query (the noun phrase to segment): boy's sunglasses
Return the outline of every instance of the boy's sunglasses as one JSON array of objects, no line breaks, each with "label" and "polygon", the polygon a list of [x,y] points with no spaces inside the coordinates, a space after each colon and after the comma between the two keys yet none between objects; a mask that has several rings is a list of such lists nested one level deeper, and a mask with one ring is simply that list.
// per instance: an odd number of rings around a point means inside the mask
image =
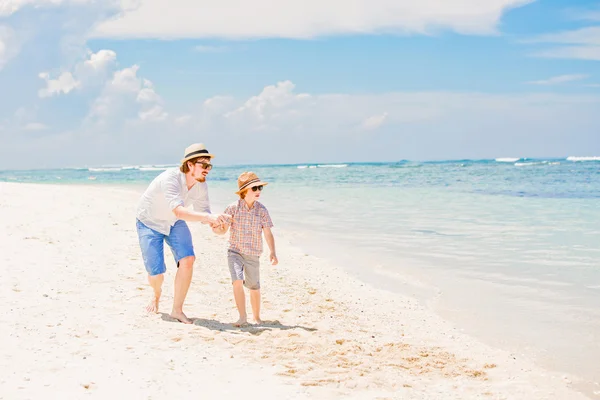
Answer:
[{"label": "boy's sunglasses", "polygon": [[261,186],[255,186],[251,188],[253,192],[260,191],[264,190],[263,189],[263,185],[259,185]]},{"label": "boy's sunglasses", "polygon": [[202,168],[209,170],[213,169],[212,168],[212,164],[200,161],[198,161],[194,163],[197,164],[201,164]]}]

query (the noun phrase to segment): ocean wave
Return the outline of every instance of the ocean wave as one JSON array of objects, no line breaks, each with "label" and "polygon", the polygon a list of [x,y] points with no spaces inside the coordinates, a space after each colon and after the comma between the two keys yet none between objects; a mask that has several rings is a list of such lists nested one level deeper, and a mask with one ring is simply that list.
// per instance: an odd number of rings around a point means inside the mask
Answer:
[{"label": "ocean wave", "polygon": [[600,161],[600,156],[586,156],[582,157],[570,156],[566,158],[568,159],[566,160],[576,162],[591,161]]},{"label": "ocean wave", "polygon": [[138,170],[141,171],[163,171],[167,169],[169,167],[139,167]]},{"label": "ocean wave", "polygon": [[297,168],[299,169],[303,169],[310,168],[308,169],[321,168],[344,168],[348,166],[347,164],[318,164],[316,165],[298,165]]},{"label": "ocean wave", "polygon": [[348,166],[347,164],[318,164],[317,167],[320,168],[344,168]]},{"label": "ocean wave", "polygon": [[550,163],[547,161],[541,161],[539,162],[518,162],[514,164],[514,165],[518,167],[523,166],[530,166],[543,165],[547,165]]},{"label": "ocean wave", "polygon": [[496,162],[500,162],[513,163],[518,161],[522,159],[520,158],[496,158],[495,160]]},{"label": "ocean wave", "polygon": [[101,167],[99,168],[88,168],[88,171],[93,172],[117,172],[122,170],[121,167]]}]

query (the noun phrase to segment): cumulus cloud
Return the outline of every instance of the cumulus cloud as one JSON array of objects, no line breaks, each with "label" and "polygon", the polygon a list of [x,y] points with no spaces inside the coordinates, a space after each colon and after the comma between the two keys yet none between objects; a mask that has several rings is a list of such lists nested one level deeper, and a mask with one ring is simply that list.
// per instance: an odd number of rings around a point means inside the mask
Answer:
[{"label": "cumulus cloud", "polygon": [[89,84],[96,83],[103,80],[110,69],[115,65],[116,59],[116,53],[111,50],[101,50],[96,53],[88,53],[89,58],[78,64],[73,67],[73,72],[69,71],[64,71],[55,79],[51,79],[49,72],[42,72],[38,76],[46,82],[46,87],[39,90],[38,94],[40,98],[50,97],[56,95],[67,94],[76,89],[79,89]]},{"label": "cumulus cloud", "polygon": [[138,77],[139,65],[133,65],[133,66],[116,71],[113,75],[112,79],[107,82],[98,98],[94,101],[86,121],[101,125],[121,119],[126,118],[131,118],[131,114],[136,112],[141,121],[164,121],[169,115],[164,111],[162,98],[157,94],[151,81]]},{"label": "cumulus cloud", "polygon": [[276,2],[269,0],[229,0],[218,2],[207,0],[170,0],[169,5],[169,18],[165,18],[164,0],[141,0],[124,12],[98,26],[93,35],[106,38],[200,38],[209,37],[232,38],[262,38],[266,37],[309,38],[326,35],[384,33],[408,33],[427,34],[439,29],[446,29],[465,34],[493,34],[503,13],[509,9],[527,4],[533,0],[420,0],[357,0],[350,2],[342,0],[293,0]]},{"label": "cumulus cloud", "polygon": [[46,88],[40,89],[38,93],[39,97],[43,98],[46,97],[50,97],[56,94],[67,94],[73,90],[81,86],[80,82],[76,80],[70,72],[64,72],[56,79],[50,79],[50,74],[46,72],[39,74],[39,78],[45,80],[46,84]]},{"label": "cumulus cloud", "polygon": [[566,83],[585,79],[590,76],[583,74],[567,74],[565,75],[555,76],[547,79],[541,80],[530,81],[525,83],[536,85],[554,85]]},{"label": "cumulus cloud", "polygon": [[8,27],[4,26],[0,26],[0,72],[6,64],[19,53],[19,46],[14,30]]}]

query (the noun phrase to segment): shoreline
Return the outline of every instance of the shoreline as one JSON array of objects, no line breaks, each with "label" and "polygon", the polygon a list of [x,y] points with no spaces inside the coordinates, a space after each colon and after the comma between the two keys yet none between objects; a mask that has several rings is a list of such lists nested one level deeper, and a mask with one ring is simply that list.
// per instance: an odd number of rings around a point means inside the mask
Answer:
[{"label": "shoreline", "polygon": [[[274,232],[281,266],[271,267],[262,256],[264,319],[271,323],[239,329],[230,326],[236,317],[225,260],[225,238],[212,234],[205,226],[190,223],[197,255],[194,276],[186,304],[188,316],[197,318],[191,327],[170,322],[163,314],[147,316],[142,311],[150,292],[141,262],[133,220],[138,193],[127,188],[60,185],[45,185],[42,192],[36,184],[0,183],[0,217],[7,222],[2,245],[3,260],[9,275],[3,287],[1,299],[11,310],[1,337],[10,345],[1,365],[5,377],[0,383],[0,392],[10,394],[12,398],[35,397],[47,390],[72,396],[84,393],[102,397],[119,387],[151,396],[184,395],[202,383],[215,390],[240,386],[230,382],[231,373],[239,368],[249,385],[292,398],[307,398],[313,396],[367,398],[463,398],[584,399],[563,377],[537,367],[529,361],[484,344],[464,334],[412,298],[373,287],[326,260],[309,255],[291,244],[285,233]],[[175,267],[167,249],[167,271],[161,310],[169,311]],[[37,261],[27,266],[20,261],[33,256]],[[139,372],[128,365],[149,365]],[[28,360],[17,367],[10,360]],[[212,379],[197,378],[204,372]],[[149,369],[158,363],[160,372]]]}]

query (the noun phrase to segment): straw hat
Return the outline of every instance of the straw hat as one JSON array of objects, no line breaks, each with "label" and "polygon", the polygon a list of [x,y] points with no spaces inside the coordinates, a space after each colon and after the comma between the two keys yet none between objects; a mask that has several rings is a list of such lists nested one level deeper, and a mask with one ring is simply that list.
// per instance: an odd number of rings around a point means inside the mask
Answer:
[{"label": "straw hat", "polygon": [[266,186],[269,182],[264,182],[259,179],[257,175],[253,172],[243,172],[238,178],[238,186],[239,190],[235,193],[239,195],[243,190],[256,186]]},{"label": "straw hat", "polygon": [[184,157],[181,161],[181,165],[182,164],[191,159],[199,157],[203,157],[214,158],[214,155],[210,154],[202,143],[196,143],[191,145],[186,148],[184,153]]}]

